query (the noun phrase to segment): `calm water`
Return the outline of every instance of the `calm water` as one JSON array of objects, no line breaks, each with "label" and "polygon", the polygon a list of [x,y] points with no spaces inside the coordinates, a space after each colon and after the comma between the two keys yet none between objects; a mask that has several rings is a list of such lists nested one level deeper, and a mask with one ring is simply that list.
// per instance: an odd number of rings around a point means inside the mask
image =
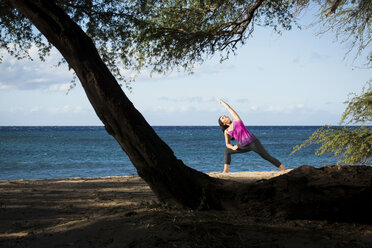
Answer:
[{"label": "calm water", "polygon": [[[32,179],[111,176],[137,175],[135,168],[115,140],[107,133],[103,127],[0,127],[0,180],[7,179]],[[154,128],[158,134],[173,150],[177,157],[187,165],[203,172],[222,171],[223,167],[223,153],[225,148],[223,135],[218,126],[207,127],[203,126],[163,126]],[[268,152],[278,159],[288,168],[295,168],[305,164],[318,167],[328,164],[335,164],[337,159],[325,156],[319,157],[314,155],[316,147],[306,148],[290,156],[290,154],[294,146],[301,143],[313,133],[318,127],[308,126],[252,126],[247,128],[258,137]],[[253,152],[232,155],[231,171],[256,171],[275,170],[276,168]]]}]

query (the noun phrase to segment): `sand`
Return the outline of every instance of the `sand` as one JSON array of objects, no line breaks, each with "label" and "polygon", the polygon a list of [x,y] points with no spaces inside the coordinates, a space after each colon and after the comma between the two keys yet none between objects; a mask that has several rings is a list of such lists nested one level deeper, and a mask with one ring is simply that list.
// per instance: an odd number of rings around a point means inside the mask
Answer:
[{"label": "sand", "polygon": [[[147,185],[138,177],[104,177],[102,178],[79,178],[65,179],[0,181],[0,247],[328,247],[372,247],[372,226],[358,223],[332,223],[325,221],[293,220],[275,219],[247,216],[241,213],[214,211],[199,212],[176,209],[159,203]],[[267,172],[240,172],[224,174],[216,172],[210,173],[210,176],[250,183],[284,174],[280,171],[269,171]]]}]

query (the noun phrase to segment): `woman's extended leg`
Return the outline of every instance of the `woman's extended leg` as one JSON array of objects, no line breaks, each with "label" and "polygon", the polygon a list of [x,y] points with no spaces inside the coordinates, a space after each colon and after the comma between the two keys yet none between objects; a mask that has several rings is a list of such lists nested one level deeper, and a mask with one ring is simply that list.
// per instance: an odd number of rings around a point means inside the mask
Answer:
[{"label": "woman's extended leg", "polygon": [[283,165],[282,165],[280,161],[273,157],[267,152],[258,139],[257,139],[250,144],[249,145],[251,150],[252,150],[259,154],[261,157],[270,162],[275,166],[284,171],[285,169]]}]

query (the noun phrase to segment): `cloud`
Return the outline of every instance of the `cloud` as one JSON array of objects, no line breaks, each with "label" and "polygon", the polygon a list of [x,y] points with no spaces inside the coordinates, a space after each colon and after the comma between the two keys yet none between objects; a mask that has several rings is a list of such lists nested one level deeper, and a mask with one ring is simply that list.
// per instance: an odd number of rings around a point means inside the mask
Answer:
[{"label": "cloud", "polygon": [[296,56],[296,57],[292,59],[292,63],[299,67],[302,67],[303,68],[308,65],[307,61],[305,61],[307,60],[299,56]]},{"label": "cloud", "polygon": [[298,110],[302,110],[306,111],[307,109],[304,104],[300,103],[299,104],[284,106],[274,105],[270,105],[266,107],[260,107],[261,110],[265,112],[269,112],[284,113],[291,113],[294,111]]},{"label": "cloud", "polygon": [[[3,62],[0,66],[0,79],[1,81],[0,90],[7,90],[11,89],[24,90],[32,90],[61,91],[64,89],[69,90],[66,86],[59,87],[55,85],[66,85],[73,79],[73,72],[69,70],[67,64],[64,64],[58,67],[56,65],[60,62],[62,57],[54,47],[48,57],[47,57],[45,62],[35,59],[35,61],[23,60],[18,60],[8,54],[4,51],[0,51],[3,56]],[[165,73],[153,73],[151,76],[151,69],[147,68],[138,73],[128,70],[121,70],[122,75],[128,75],[137,82],[141,82],[178,79],[184,78],[190,76],[189,72],[185,72],[183,68],[177,68],[164,74]],[[196,64],[192,70],[195,75],[222,73],[235,67],[236,66],[227,62],[219,63],[211,60],[212,64]],[[29,54],[34,58],[39,58],[38,57],[36,47],[32,47]]]},{"label": "cloud", "polygon": [[244,121],[246,125],[329,125],[337,125],[339,119],[339,115],[325,110],[316,109],[307,107],[301,104],[296,105],[288,106],[283,107],[275,106],[258,107],[252,108],[245,112],[239,113],[240,116]]},{"label": "cloud", "polygon": [[[328,124],[333,125],[337,124],[339,120],[339,115],[323,110],[308,108],[304,105],[298,104],[286,107],[276,108],[273,106],[253,106],[245,111],[241,111],[238,113],[246,125],[324,125]],[[218,117],[227,111],[219,109],[201,109],[194,107],[186,107],[172,105],[168,106],[158,106],[150,108],[141,109],[141,113],[145,116],[146,120],[152,125],[211,125],[216,126]]]},{"label": "cloud", "polygon": [[295,57],[292,61],[292,63],[297,64],[299,64],[301,61],[300,57],[296,56],[298,57]]},{"label": "cloud", "polygon": [[61,57],[59,53],[56,49],[53,49],[50,56],[46,60],[46,62],[42,62],[38,60],[33,61],[25,60],[18,60],[4,53],[3,63],[0,66],[0,90],[8,90],[12,89],[23,90],[38,90],[38,89],[50,91],[60,91],[67,88],[66,86],[71,80],[73,76],[72,71],[69,71],[67,65],[54,66],[60,61]]},{"label": "cloud", "polygon": [[64,84],[53,84],[49,86],[49,87],[44,90],[46,92],[54,92],[58,91],[63,92],[67,92],[70,87],[71,84],[70,83],[66,83]]},{"label": "cloud", "polygon": [[24,112],[24,108],[22,107],[10,107],[9,110],[10,113]]},{"label": "cloud", "polygon": [[42,78],[37,78],[28,80],[28,83],[36,83],[36,84],[48,82],[48,79],[46,78],[44,78],[40,77]]},{"label": "cloud", "polygon": [[251,106],[249,109],[253,111],[257,111],[258,109],[258,107],[256,106]]},{"label": "cloud", "polygon": [[228,62],[221,63],[213,62],[213,61],[209,64],[195,64],[193,68],[191,73],[186,71],[182,68],[175,68],[174,70],[163,73],[151,73],[151,70],[149,68],[141,70],[139,73],[128,70],[121,70],[122,75],[131,75],[131,78],[138,82],[142,82],[153,81],[151,82],[162,80],[179,79],[189,77],[191,74],[199,76],[205,74],[213,74],[222,73],[234,69],[236,66],[232,64],[228,64]]},{"label": "cloud", "polygon": [[302,67],[308,65],[312,63],[318,63],[325,60],[329,59],[329,56],[324,54],[321,54],[315,51],[312,51],[310,55],[310,53],[303,57],[297,56],[296,57],[292,59],[292,63],[298,65]]},{"label": "cloud", "polygon": [[0,90],[7,90],[15,88],[13,87],[15,86],[5,84],[0,82]]},{"label": "cloud", "polygon": [[236,67],[234,64],[230,64],[226,61],[227,62],[219,63],[205,64],[199,65],[195,67],[194,72],[200,74],[213,74],[220,73],[224,71],[232,70]]},{"label": "cloud", "polygon": [[[102,125],[92,109],[86,108],[79,106],[65,105],[55,107],[35,106],[11,107],[6,111],[0,112],[0,125]],[[322,125],[329,124],[334,125],[338,123],[340,116],[328,111],[310,108],[300,103],[275,109],[274,105],[270,106],[261,106],[255,105],[250,107],[245,111],[240,111],[239,114],[246,125]],[[140,111],[151,125],[211,125],[216,126],[218,117],[223,114],[227,114],[226,110],[217,107],[213,108],[206,108],[202,109],[197,107],[171,104],[159,105],[140,109]]]},{"label": "cloud", "polygon": [[157,72],[152,73],[150,69],[143,69],[143,70],[139,72],[139,73],[128,70],[122,70],[121,73],[123,75],[130,75],[130,78],[135,80],[135,82],[146,82],[150,81],[152,82],[162,80],[174,79],[178,78],[182,78],[186,77],[189,73],[182,71],[174,70],[167,73],[155,73]]},{"label": "cloud", "polygon": [[312,52],[310,59],[313,60],[320,60],[324,57],[319,54],[320,53],[315,52]]},{"label": "cloud", "polygon": [[251,101],[247,98],[239,98],[241,99],[237,99],[236,102],[241,103],[248,103]]},{"label": "cloud", "polygon": [[163,97],[157,98],[161,101],[172,102],[180,102],[197,103],[203,103],[212,102],[216,102],[216,98],[214,97],[207,97],[198,96],[194,97],[179,97],[175,98],[167,97]]},{"label": "cloud", "polygon": [[76,106],[64,105],[66,106],[54,107],[34,106],[28,108],[22,107],[10,107],[8,113],[29,114],[42,113],[47,114],[54,114],[52,115],[65,113],[76,114],[86,113],[89,111],[88,110],[80,106]]},{"label": "cloud", "polygon": [[314,51],[313,51],[311,55],[310,56],[310,61],[319,61],[328,59],[331,56],[324,54],[320,54]]},{"label": "cloud", "polygon": [[102,125],[102,123],[94,112],[93,110],[87,109],[82,108],[78,106],[64,106],[53,108],[46,108],[38,106],[28,108],[23,108],[13,107],[7,111],[3,110],[0,110],[0,125],[3,126],[26,126],[30,125],[35,126],[41,126],[48,125],[52,126],[59,125],[72,125],[76,126],[81,125]]},{"label": "cloud", "polygon": [[53,108],[47,108],[46,111],[53,114],[68,113],[72,113],[77,114],[86,112],[86,110],[80,106],[73,106],[65,105],[65,106]]},{"label": "cloud", "polygon": [[42,108],[38,106],[34,106],[36,107],[32,107],[29,111],[31,113],[33,113],[38,112],[42,110]]},{"label": "cloud", "polygon": [[296,108],[300,109],[304,108],[304,104],[298,104],[297,103]]},{"label": "cloud", "polygon": [[[246,125],[320,125],[331,124],[333,125],[338,123],[339,115],[325,110],[321,110],[309,107],[303,103],[296,103],[289,105],[249,105],[241,111],[237,111],[241,118],[245,121]],[[163,101],[174,101],[174,104],[162,104],[140,110],[144,115],[152,117],[148,119],[150,123],[158,125],[215,125],[216,118],[224,113],[227,114],[226,109],[220,106],[210,107],[207,105],[195,105],[183,104],[188,98],[175,98],[163,97]],[[188,100],[201,100],[192,98]],[[176,104],[178,100],[181,104]]]}]

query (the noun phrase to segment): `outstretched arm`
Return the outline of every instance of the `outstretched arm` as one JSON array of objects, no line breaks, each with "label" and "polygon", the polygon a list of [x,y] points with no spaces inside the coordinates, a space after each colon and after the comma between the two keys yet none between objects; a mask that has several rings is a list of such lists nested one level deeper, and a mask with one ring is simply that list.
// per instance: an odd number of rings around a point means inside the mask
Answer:
[{"label": "outstretched arm", "polygon": [[232,115],[233,121],[241,121],[240,117],[239,116],[227,103],[220,99],[217,99],[218,102],[226,107],[230,114]]}]

